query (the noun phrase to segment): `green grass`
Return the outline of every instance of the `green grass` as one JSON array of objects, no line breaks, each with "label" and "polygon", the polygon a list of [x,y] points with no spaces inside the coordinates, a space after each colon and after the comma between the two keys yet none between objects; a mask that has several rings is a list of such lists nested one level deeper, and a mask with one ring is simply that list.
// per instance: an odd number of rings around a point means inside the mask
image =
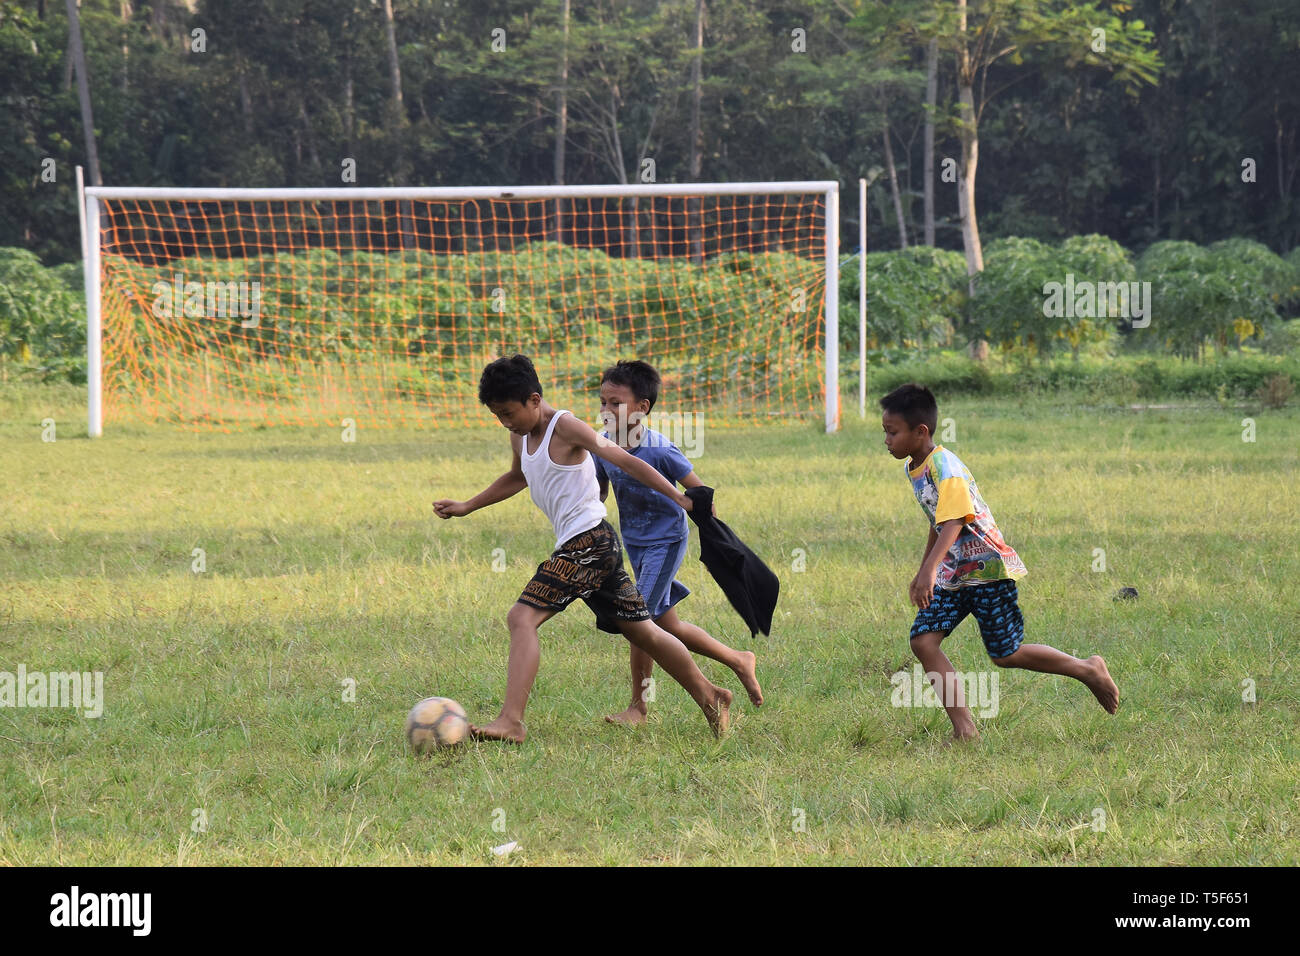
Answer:
[{"label": "green grass", "polygon": [[[548,623],[523,747],[477,744],[422,760],[407,754],[400,730],[407,707],[430,693],[456,697],[479,722],[495,716],[505,684],[506,610],[554,541],[526,494],[462,520],[434,519],[430,501],[474,494],[502,471],[508,452],[504,432],[366,432],[344,445],[337,431],[272,429],[229,435],[110,423],[104,440],[86,441],[80,389],[47,387],[0,390],[0,671],[104,670],[106,709],[98,721],[56,709],[0,709],[0,864],[334,864],[498,862],[489,848],[517,839],[510,863],[1293,864],[1300,862],[1300,814],[1295,797],[1300,702],[1293,666],[1300,609],[1296,498],[1300,413],[1194,408],[1149,411],[957,401],[941,409],[1000,524],[1031,570],[1020,591],[1030,638],[1077,654],[1104,653],[1123,693],[1120,715],[1108,717],[1080,684],[1047,675],[1000,671],[1000,713],[982,722],[982,743],[949,750],[943,711],[892,708],[889,674],[910,667],[906,589],[925,541],[925,523],[873,420],[828,437],[811,426],[708,430],[697,472],[720,489],[717,509],[782,575],[783,593],[773,636],[750,640],[692,552],[680,575],[693,592],[680,611],[725,641],[758,652],[768,705],[738,707],[732,735],[715,742],[688,696],[660,674],[652,724],[635,732],[601,722],[628,697],[627,649],[578,606]],[[958,669],[989,669],[976,628],[967,621],[947,644]],[[702,660],[707,675],[740,692],[728,671]],[[1257,442],[1241,441],[1243,414],[1256,417]],[[58,441],[42,443],[40,420],[57,419]],[[1136,603],[1111,600],[1125,584],[1141,590]],[[1259,703],[1243,705],[1241,682],[1253,679]],[[1092,572],[1093,548],[1105,548],[1108,571]],[[192,573],[193,548],[206,550],[206,573]],[[791,572],[794,548],[806,551],[806,572]],[[506,571],[492,572],[493,548],[505,549]],[[344,679],[356,680],[356,703],[343,702]],[[197,809],[207,813],[206,833],[192,830]],[[1103,807],[1105,832],[1087,826]]]}]

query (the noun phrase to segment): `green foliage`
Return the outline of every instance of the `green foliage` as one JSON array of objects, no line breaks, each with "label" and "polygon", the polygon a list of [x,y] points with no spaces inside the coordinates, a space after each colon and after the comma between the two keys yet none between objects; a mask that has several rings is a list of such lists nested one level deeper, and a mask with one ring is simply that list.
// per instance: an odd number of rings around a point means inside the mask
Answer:
[{"label": "green foliage", "polygon": [[[1061,346],[1069,346],[1075,356],[1086,343],[1105,343],[1113,337],[1118,318],[1102,310],[1100,291],[1133,281],[1136,274],[1126,251],[1112,240],[1094,235],[1072,237],[1056,247],[1033,239],[1013,238],[992,241],[986,248],[985,268],[978,278],[969,313],[973,333],[1008,348],[1022,347],[1041,357]],[[1090,300],[1081,296],[1085,288],[1094,296]]]},{"label": "green foliage", "polygon": [[1149,346],[1187,356],[1199,354],[1206,340],[1216,343],[1222,351],[1231,343],[1239,346],[1277,319],[1277,299],[1289,285],[1285,263],[1262,246],[1245,240],[1226,240],[1205,248],[1183,241],[1166,241],[1153,244],[1142,256],[1137,264],[1141,279],[1152,283],[1153,316],[1149,327],[1136,331],[1135,338]]},{"label": "green foliage", "polygon": [[[210,350],[223,356],[203,374],[225,376],[227,388],[285,397],[314,373],[301,364],[343,363],[405,396],[428,394],[429,385],[496,355],[523,351],[552,366],[596,376],[613,358],[637,356],[654,361],[692,401],[746,400],[761,396],[814,395],[820,392],[817,325],[825,303],[820,262],[783,252],[720,257],[697,267],[686,260],[615,259],[600,251],[536,242],[511,252],[342,254],[319,248],[244,259],[187,258],[151,267],[117,256],[106,257],[106,312],[133,317],[114,326],[114,359],[132,353],[133,386],[162,390],[171,362]],[[241,315],[220,317],[198,302],[190,314],[173,300],[178,276],[187,302],[191,283],[200,301],[206,283],[260,284],[260,312],[253,323]]]},{"label": "green foliage", "polygon": [[1279,323],[1272,327],[1264,339],[1265,350],[1272,354],[1300,356],[1300,319],[1295,319]]},{"label": "green foliage", "polygon": [[[966,298],[967,281],[964,257],[959,253],[918,245],[902,251],[867,253],[867,328],[869,349],[893,346],[910,349],[949,345],[960,322]],[[840,269],[840,304],[841,344],[847,347],[856,343],[858,320],[858,281],[859,261],[856,257]]]},{"label": "green foliage", "polygon": [[914,382],[928,386],[938,395],[988,395],[998,391],[998,380],[986,363],[980,363],[960,355],[945,354],[927,357],[924,361],[911,360],[868,370],[868,393],[882,395],[903,384]]},{"label": "green foliage", "polygon": [[[399,359],[410,380],[443,377],[446,367],[518,350],[551,358],[569,367],[597,354],[596,365],[616,355],[650,356],[700,397],[747,389],[780,393],[784,380],[817,392],[816,365],[807,358],[822,346],[814,319],[823,311],[822,262],[783,252],[724,254],[699,267],[684,259],[617,259],[598,251],[538,241],[509,252],[438,254],[416,250],[388,254],[310,249],[243,259],[191,257],[152,267],[117,256],[105,257],[105,310],[113,355],[132,354],[145,377],[169,357],[222,349],[251,376],[250,362]],[[1058,346],[1070,345],[1075,358],[1109,350],[1119,318],[1044,317],[1045,287],[1073,275],[1075,281],[1130,282],[1138,275],[1124,250],[1103,237],[1083,235],[1052,246],[1030,239],[994,240],[975,298],[967,303],[964,263],[959,254],[925,247],[870,255],[868,264],[869,376],[884,373],[919,350],[947,346],[968,305],[971,332],[1011,346],[1010,354],[1045,358]],[[1157,243],[1142,257],[1142,277],[1152,282],[1155,311],[1150,328],[1132,336],[1151,350],[1193,355],[1201,343],[1229,332],[1239,343],[1261,333],[1264,349],[1279,356],[1300,354],[1298,323],[1275,321],[1290,280],[1292,264],[1250,241],[1226,241],[1205,249],[1189,243]],[[0,353],[11,370],[84,381],[84,325],[81,269],[77,263],[45,269],[25,250],[1,250],[0,255]],[[176,277],[182,282],[260,284],[259,317],[177,314],[172,299]],[[1226,374],[1211,383],[1190,372],[1150,380],[1131,370],[1116,386],[1147,394],[1211,394],[1221,386],[1242,395],[1259,388],[1259,373]],[[1114,389],[1090,372],[1021,368],[1021,383],[1037,389]],[[856,258],[841,268],[841,345],[856,347]],[[977,366],[937,366],[958,390],[976,392],[991,386]]]},{"label": "green foliage", "polygon": [[1286,406],[1295,392],[1294,383],[1287,375],[1277,374],[1270,377],[1258,390],[1257,397],[1264,406],[1271,409],[1280,409]]},{"label": "green foliage", "polygon": [[1172,358],[1144,358],[1129,356],[1116,359],[1049,360],[1026,364],[1009,361],[976,362],[963,355],[945,352],[918,360],[909,360],[868,370],[869,390],[883,394],[898,385],[913,381],[927,385],[940,394],[1015,397],[1030,394],[1065,394],[1078,396],[1087,401],[1120,402],[1177,398],[1199,400],[1221,397],[1242,400],[1259,395],[1272,379],[1280,377],[1300,386],[1300,356],[1283,359],[1258,355],[1231,356],[1214,363],[1198,363]]},{"label": "green foliage", "polygon": [[0,366],[16,368],[18,372],[45,380],[58,377],[75,382],[85,380],[84,346],[85,338],[84,292],[72,282],[79,276],[79,267],[61,267],[57,270],[45,269],[34,254],[24,249],[0,248]]},{"label": "green foliage", "polygon": [[[294,0],[122,3],[86,0],[80,4],[104,177],[114,185],[338,186],[341,158],[355,159],[359,185],[533,183],[552,178],[557,75],[568,51],[568,183],[634,180],[641,157],[655,157],[659,182],[688,180],[690,173],[692,4],[574,4],[566,45],[558,0],[512,0],[507,4],[398,3],[393,6],[403,98],[398,106],[390,88],[383,7],[378,3],[307,4]],[[1300,6],[1280,0],[1251,0],[1234,9],[1233,44],[1215,43],[1211,0],[1137,0],[1123,4],[1002,1],[969,6],[967,44],[988,69],[980,111],[980,209],[983,234],[1053,238],[1101,230],[1134,249],[1173,235],[1205,244],[1226,235],[1251,236],[1280,251],[1300,243],[1300,193],[1285,176],[1295,165],[1300,86],[1276,82],[1290,71]],[[704,179],[719,181],[832,178],[847,183],[883,164],[884,128],[892,129],[907,232],[917,235],[924,94],[918,71],[931,36],[941,45],[937,130],[940,155],[957,155],[952,55],[961,43],[953,4],[816,3],[799,8],[808,54],[791,51],[788,5],[759,0],[709,7],[700,117]],[[8,0],[0,17],[0,244],[29,247],[48,263],[77,257],[73,165],[86,162],[75,86],[66,74],[68,24],[62,4]],[[887,185],[879,180],[868,212],[875,249],[897,242]],[[954,191],[939,189],[940,244],[956,245]],[[508,34],[508,54],[495,53],[485,39],[499,26]],[[1241,158],[1259,160],[1258,182],[1242,183]],[[188,49],[194,27],[208,31],[206,53]],[[1153,157],[1197,157],[1187,165],[1162,162],[1151,180]],[[843,235],[850,235],[853,203],[841,205]],[[1094,28],[1106,30],[1106,50],[1092,49]],[[393,208],[358,213],[392,223]],[[1260,144],[1280,143],[1281,156],[1261,155]],[[45,179],[45,160],[54,160],[57,179]]]}]

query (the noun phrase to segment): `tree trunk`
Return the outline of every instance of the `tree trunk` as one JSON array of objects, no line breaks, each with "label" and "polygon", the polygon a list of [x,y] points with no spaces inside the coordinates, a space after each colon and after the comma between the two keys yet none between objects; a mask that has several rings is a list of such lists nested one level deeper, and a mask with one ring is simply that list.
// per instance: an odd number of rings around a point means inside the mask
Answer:
[{"label": "tree trunk", "polygon": [[392,102],[396,108],[396,112],[399,119],[403,100],[401,79],[395,35],[395,27],[392,4],[392,0],[384,0],[383,7],[385,22],[387,55],[389,67]]},{"label": "tree trunk", "polygon": [[[570,0],[563,0],[563,39],[557,96],[557,118],[554,157],[554,173],[555,185],[565,185],[565,153],[567,130],[568,43],[570,12]],[[553,241],[562,243],[564,224],[564,200],[557,197],[555,205],[555,222],[553,236]]]},{"label": "tree trunk", "polygon": [[908,238],[903,208],[901,200],[894,156],[892,148],[887,109],[884,113],[884,149],[892,199],[896,215],[899,233],[900,248],[905,250],[908,246]]},{"label": "tree trunk", "polygon": [[72,61],[75,67],[87,153],[87,164],[90,177],[90,186],[102,186],[95,136],[88,76],[77,4],[77,0],[66,0],[69,20],[69,38]]},{"label": "tree trunk", "polygon": [[247,136],[251,136],[253,131],[253,113],[250,93],[247,80],[246,70],[241,56],[236,54],[236,67],[241,105],[241,109],[244,131]]},{"label": "tree trunk", "polygon": [[625,240],[625,254],[631,258],[640,258],[640,250],[639,197],[631,197],[628,209],[626,213]]},{"label": "tree trunk", "polygon": [[129,94],[129,59],[130,55],[129,38],[129,28],[132,15],[132,9],[130,0],[120,0],[119,7],[120,16],[123,23],[123,41],[122,45],[123,59],[121,77],[121,88],[124,95]]},{"label": "tree trunk", "polygon": [[935,116],[937,101],[938,45],[937,39],[931,39],[927,48],[927,67],[926,112],[924,131],[924,180],[923,184],[924,208],[924,243],[928,246],[935,246],[934,181],[934,150]]},{"label": "tree trunk", "polygon": [[[691,70],[692,96],[690,139],[690,158],[689,173],[691,182],[699,182],[702,170],[701,122],[703,25],[705,9],[704,0],[696,0],[696,9]],[[690,255],[692,261],[698,264],[703,262],[703,234],[701,202],[700,197],[690,197],[687,212]]]},{"label": "tree trunk", "polygon": [[319,172],[321,166],[319,158],[314,145],[314,136],[306,110],[304,98],[300,94],[298,103],[299,107],[299,120],[301,124],[306,145],[309,159],[315,172]]},{"label": "tree trunk", "polygon": [[972,294],[974,290],[974,276],[983,270],[982,248],[979,235],[975,205],[975,185],[978,157],[978,134],[973,92],[974,77],[969,49],[966,45],[967,7],[966,0],[958,0],[959,20],[958,82],[961,148],[961,160],[958,171],[958,200],[964,247],[970,281],[969,287]]},{"label": "tree trunk", "polygon": [[345,140],[345,147],[350,157],[353,152],[353,142],[355,123],[354,84],[350,58],[346,65],[346,72],[344,90],[344,113],[343,117]]}]

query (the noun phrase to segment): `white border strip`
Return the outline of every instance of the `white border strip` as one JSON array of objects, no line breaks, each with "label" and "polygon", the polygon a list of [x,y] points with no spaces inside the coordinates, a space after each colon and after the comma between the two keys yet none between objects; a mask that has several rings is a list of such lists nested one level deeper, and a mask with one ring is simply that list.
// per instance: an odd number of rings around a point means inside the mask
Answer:
[{"label": "white border strip", "polygon": [[306,200],[372,201],[405,199],[422,200],[459,200],[482,199],[505,200],[551,198],[589,198],[631,196],[672,196],[801,194],[838,192],[839,184],[835,181],[792,181],[786,182],[654,184],[587,186],[454,187],[208,188],[158,187],[90,187],[85,190],[87,196],[103,199],[212,200]]}]

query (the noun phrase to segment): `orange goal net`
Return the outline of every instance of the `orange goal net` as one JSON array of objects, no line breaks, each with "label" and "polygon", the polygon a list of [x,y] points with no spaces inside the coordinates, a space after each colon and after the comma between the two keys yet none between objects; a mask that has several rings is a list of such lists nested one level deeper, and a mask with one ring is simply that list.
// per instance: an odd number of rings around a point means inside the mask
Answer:
[{"label": "orange goal net", "polygon": [[665,384],[655,412],[703,413],[716,426],[837,417],[827,393],[827,326],[834,322],[833,183],[769,184],[716,187],[567,187],[502,190],[438,189],[265,190],[87,189],[88,257],[96,273],[90,333],[102,341],[98,364],[103,420],[148,419],[228,430],[266,424],[451,427],[492,424],[476,397],[479,372],[494,357],[522,352],[535,360],[548,401],[594,421],[600,372],[620,358],[641,358],[659,369]]}]

